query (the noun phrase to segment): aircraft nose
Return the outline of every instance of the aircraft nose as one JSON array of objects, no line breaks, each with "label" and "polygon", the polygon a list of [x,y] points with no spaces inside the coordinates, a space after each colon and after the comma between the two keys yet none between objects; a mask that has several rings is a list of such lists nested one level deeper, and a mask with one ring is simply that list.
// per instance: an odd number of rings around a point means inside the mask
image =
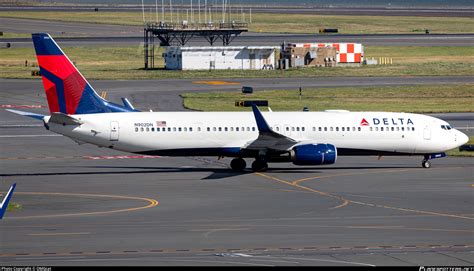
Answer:
[{"label": "aircraft nose", "polygon": [[461,132],[458,131],[458,137],[457,135],[458,142],[462,145],[466,144],[469,141],[469,137],[465,134]]}]

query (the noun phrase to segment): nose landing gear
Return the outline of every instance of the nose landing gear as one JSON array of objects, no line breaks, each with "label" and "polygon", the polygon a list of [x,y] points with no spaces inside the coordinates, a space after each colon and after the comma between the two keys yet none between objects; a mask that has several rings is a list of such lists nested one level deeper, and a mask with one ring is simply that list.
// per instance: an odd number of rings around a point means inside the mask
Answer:
[{"label": "nose landing gear", "polygon": [[427,160],[425,158],[422,162],[422,167],[425,168],[430,168],[431,167],[431,163]]},{"label": "nose landing gear", "polygon": [[446,153],[436,153],[432,154],[428,154],[424,155],[424,158],[422,162],[422,167],[425,168],[430,168],[431,166],[431,162],[430,164],[429,160],[438,158],[442,158],[447,156]]}]

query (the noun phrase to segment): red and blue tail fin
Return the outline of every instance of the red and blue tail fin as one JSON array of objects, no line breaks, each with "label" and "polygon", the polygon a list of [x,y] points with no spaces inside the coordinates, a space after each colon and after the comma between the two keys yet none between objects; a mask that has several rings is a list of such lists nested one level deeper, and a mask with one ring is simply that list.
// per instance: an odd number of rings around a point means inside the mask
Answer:
[{"label": "red and blue tail fin", "polygon": [[32,35],[34,45],[46,95],[49,107],[51,113],[56,112],[60,112],[66,114],[88,114],[99,113],[126,112],[133,111],[128,108],[107,101],[100,97],[52,38],[48,33],[37,33]]}]

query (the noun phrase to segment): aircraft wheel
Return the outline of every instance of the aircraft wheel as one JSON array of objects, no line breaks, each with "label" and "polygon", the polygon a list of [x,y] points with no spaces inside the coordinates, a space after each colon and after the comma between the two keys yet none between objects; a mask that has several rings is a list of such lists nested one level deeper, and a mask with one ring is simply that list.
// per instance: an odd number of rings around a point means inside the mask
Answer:
[{"label": "aircraft wheel", "polygon": [[230,166],[234,171],[243,171],[246,167],[246,161],[244,159],[240,158],[235,158],[231,161]]},{"label": "aircraft wheel", "polygon": [[255,160],[252,164],[252,170],[255,172],[263,172],[267,170],[268,168],[268,163],[264,161],[259,160]]},{"label": "aircraft wheel", "polygon": [[431,163],[427,160],[423,160],[422,163],[422,167],[425,168],[430,168],[431,167]]}]

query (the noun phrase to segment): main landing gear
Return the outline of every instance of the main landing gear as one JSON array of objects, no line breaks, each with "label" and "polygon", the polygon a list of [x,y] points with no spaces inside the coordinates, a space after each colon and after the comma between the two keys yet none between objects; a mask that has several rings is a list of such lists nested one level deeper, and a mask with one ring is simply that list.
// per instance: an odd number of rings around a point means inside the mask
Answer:
[{"label": "main landing gear", "polygon": [[[259,159],[257,159],[252,163],[251,168],[252,166],[252,171],[257,172],[262,172],[267,170],[268,168],[268,164],[265,160]],[[230,162],[230,167],[235,171],[243,171],[246,167],[246,163],[244,159],[240,158],[235,158]]]},{"label": "main landing gear", "polygon": [[244,159],[240,158],[234,158],[231,162],[230,164],[231,168],[235,171],[243,171],[246,167],[246,161]]},{"label": "main landing gear", "polygon": [[252,164],[252,170],[255,172],[263,172],[268,170],[268,163],[266,161],[257,159]]}]

